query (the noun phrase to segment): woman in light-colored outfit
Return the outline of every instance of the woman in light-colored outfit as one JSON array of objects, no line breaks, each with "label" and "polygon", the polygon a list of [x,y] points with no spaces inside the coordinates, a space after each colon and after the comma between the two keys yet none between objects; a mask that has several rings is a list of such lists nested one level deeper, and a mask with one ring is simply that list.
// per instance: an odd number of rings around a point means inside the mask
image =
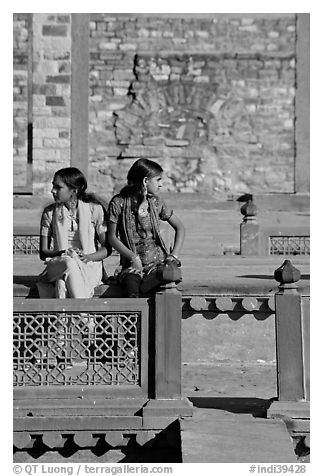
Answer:
[{"label": "woman in light-colored outfit", "polygon": [[37,283],[40,298],[89,298],[93,296],[94,288],[102,282],[103,259],[109,255],[106,242],[106,234],[107,226],[103,207],[93,196],[85,193],[87,183],[83,174],[77,168],[69,167],[58,171],[54,175],[52,192],[55,202],[44,209],[41,220],[40,233],[40,258],[45,261],[45,270],[41,274]]}]

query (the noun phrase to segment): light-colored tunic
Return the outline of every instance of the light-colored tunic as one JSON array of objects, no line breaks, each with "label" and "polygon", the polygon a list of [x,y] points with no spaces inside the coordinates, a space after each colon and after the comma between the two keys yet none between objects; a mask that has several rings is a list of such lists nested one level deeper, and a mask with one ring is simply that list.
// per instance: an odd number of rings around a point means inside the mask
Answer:
[{"label": "light-colored tunic", "polygon": [[[104,244],[105,235],[107,230],[103,209],[100,204],[79,202],[79,206],[74,215],[64,206],[56,203],[46,207],[42,214],[40,234],[53,240],[54,250],[58,251],[64,249],[82,250],[85,254],[95,252],[98,247],[99,243]],[[93,296],[94,288],[102,281],[102,261],[83,263],[75,250],[57,257],[46,259],[45,263],[46,268],[40,276],[37,284],[40,297],[45,298],[55,297],[60,298],[89,298]]]}]

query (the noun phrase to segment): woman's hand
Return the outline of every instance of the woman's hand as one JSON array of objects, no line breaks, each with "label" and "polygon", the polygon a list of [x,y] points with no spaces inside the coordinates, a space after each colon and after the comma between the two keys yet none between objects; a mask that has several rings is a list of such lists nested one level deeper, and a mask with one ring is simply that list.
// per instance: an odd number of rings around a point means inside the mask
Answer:
[{"label": "woman's hand", "polygon": [[130,261],[130,268],[134,268],[137,272],[138,271],[142,272],[143,268],[141,260],[139,256],[140,255],[134,255],[132,259]]},{"label": "woman's hand", "polygon": [[129,262],[128,268],[133,270],[136,272],[142,273],[143,268],[140,257],[134,253],[120,241],[116,234],[117,230],[117,225],[113,222],[108,222],[108,241],[111,246],[117,251],[127,260],[127,265]]},{"label": "woman's hand", "polygon": [[84,252],[79,250],[78,253],[77,253],[81,261],[86,264],[87,263],[93,260],[91,258],[90,255],[82,253]]}]

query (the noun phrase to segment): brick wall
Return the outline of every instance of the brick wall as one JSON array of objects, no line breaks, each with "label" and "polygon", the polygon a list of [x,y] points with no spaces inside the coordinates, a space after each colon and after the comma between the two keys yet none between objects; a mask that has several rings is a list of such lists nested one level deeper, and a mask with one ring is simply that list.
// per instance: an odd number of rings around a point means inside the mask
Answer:
[{"label": "brick wall", "polygon": [[216,18],[178,17],[163,17],[123,15],[90,14],[90,181],[95,188],[111,191],[122,183],[129,165],[140,156],[156,158],[167,171],[166,187],[170,190],[199,191],[222,195],[247,192],[293,192],[294,185],[295,55],[295,15],[270,16],[220,15]]}]

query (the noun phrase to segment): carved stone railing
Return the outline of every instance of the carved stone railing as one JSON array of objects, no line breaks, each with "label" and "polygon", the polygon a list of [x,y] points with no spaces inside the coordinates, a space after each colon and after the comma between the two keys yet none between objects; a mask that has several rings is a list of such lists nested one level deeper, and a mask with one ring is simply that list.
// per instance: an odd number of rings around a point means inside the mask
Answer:
[{"label": "carved stone railing", "polygon": [[39,254],[39,234],[33,234],[17,234],[13,236],[13,254]]},{"label": "carved stone railing", "polygon": [[[38,234],[31,232],[25,232],[27,233],[13,234],[13,255],[19,255],[23,254],[26,255],[31,255],[38,254],[39,250],[40,238]],[[111,255],[119,255],[114,249]]]},{"label": "carved stone railing", "polygon": [[310,255],[310,242],[309,229],[305,227],[289,228],[280,227],[279,230],[267,227],[262,230],[261,240],[262,238],[262,249],[267,250],[269,255]]},{"label": "carved stone railing", "polygon": [[300,226],[288,226],[280,225],[261,227],[257,222],[257,209],[253,201],[253,195],[247,194],[238,199],[240,202],[245,200],[245,204],[241,208],[241,212],[244,217],[243,221],[240,225],[240,254],[245,256],[266,255],[310,255],[310,232],[308,227]]},{"label": "carved stone railing", "polygon": [[242,316],[251,315],[260,322],[275,314],[276,332],[278,402],[272,403],[267,416],[287,419],[293,434],[303,434],[309,431],[309,295],[297,293],[296,286],[300,274],[288,260],[274,274],[280,284],[278,294],[249,295],[227,294],[181,294],[173,283],[166,284],[155,296],[137,299],[106,298],[87,300],[69,300],[14,299],[14,440],[17,448],[27,448],[41,437],[44,445],[61,446],[68,437],[81,444],[91,444],[103,436],[106,441],[126,441],[129,431],[140,441],[147,441],[147,431],[165,428],[179,417],[192,415],[192,410],[181,396],[181,319],[188,319],[195,314],[211,320],[224,315],[237,323]]},{"label": "carved stone railing", "polygon": [[186,295],[182,297],[182,318],[186,319],[196,314],[200,314],[207,319],[213,319],[220,315],[225,315],[232,320],[237,320],[247,314],[252,314],[257,320],[263,320],[267,318],[275,312],[275,302],[274,295],[237,295],[218,295],[214,294],[210,295],[193,294],[191,295]]},{"label": "carved stone railing", "polygon": [[23,300],[14,304],[14,356],[13,360],[15,393],[18,397],[20,392],[32,387],[34,393],[41,392],[60,393],[65,391],[66,387],[86,385],[90,387],[106,385],[117,387],[128,385],[134,388],[140,387],[147,394],[148,318],[148,307],[146,298],[132,302],[129,310],[129,304],[125,305],[124,300],[114,299],[111,303],[103,300],[45,300]]},{"label": "carved stone railing", "polygon": [[14,298],[14,444],[18,452],[41,446],[46,451],[50,448],[59,448],[69,441],[80,447],[95,445],[100,438],[107,445],[126,445],[130,437],[142,446],[162,431],[173,432],[173,425],[179,417],[192,416],[192,407],[181,395],[181,295],[175,284],[169,282],[154,296],[136,299],[123,299],[119,298],[48,300]]}]

